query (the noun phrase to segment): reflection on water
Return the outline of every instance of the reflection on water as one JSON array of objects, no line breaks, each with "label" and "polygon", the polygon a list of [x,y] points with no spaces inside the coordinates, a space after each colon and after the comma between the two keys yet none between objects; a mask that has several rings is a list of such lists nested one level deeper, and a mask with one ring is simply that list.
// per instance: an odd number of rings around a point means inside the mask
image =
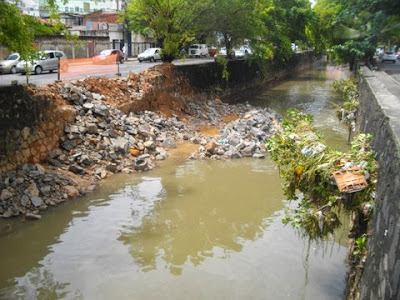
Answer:
[{"label": "reflection on water", "polygon": [[[280,190],[271,190],[271,186],[279,186],[279,179],[271,163],[260,163],[250,159],[245,166],[243,162],[190,162],[177,168],[176,173],[162,178],[154,178],[150,181],[159,195],[163,194],[166,200],[158,203],[149,215],[142,219],[142,223],[135,226],[121,236],[121,240],[130,246],[135,261],[145,271],[156,269],[156,262],[158,257],[162,258],[170,268],[171,273],[181,274],[183,265],[189,260],[193,265],[198,265],[206,258],[213,257],[213,250],[216,246],[224,252],[223,256],[232,251],[242,251],[243,241],[252,241],[261,236],[265,228],[264,219],[270,216],[278,209],[282,208],[282,196]],[[133,198],[147,198],[146,194],[140,192],[147,189],[134,189]],[[265,203],[269,198],[275,199],[271,202]],[[245,178],[246,184],[242,185]]]},{"label": "reflection on water", "polygon": [[[69,202],[45,213],[41,221],[25,225],[11,220],[14,232],[0,237],[0,298],[7,299],[239,299],[340,299],[344,289],[346,248],[331,240],[321,244],[309,244],[298,236],[292,228],[281,224],[285,204],[277,171],[273,162],[268,159],[262,160],[246,159],[227,161],[188,161],[182,158],[180,151],[191,150],[185,146],[176,150],[172,158],[162,163],[160,168],[140,175],[117,175],[107,180],[97,192],[85,198]],[[321,127],[337,127],[337,130],[327,131],[328,138],[335,146],[340,142],[344,145],[345,133],[337,123],[328,125],[332,111],[329,101],[336,101],[321,69],[279,84],[253,101],[265,105],[272,96],[276,100],[267,105],[285,108],[281,101],[311,111]],[[306,96],[307,92],[317,103],[314,107]],[[292,102],[294,97],[303,104]],[[310,82],[315,75],[318,80]]]}]

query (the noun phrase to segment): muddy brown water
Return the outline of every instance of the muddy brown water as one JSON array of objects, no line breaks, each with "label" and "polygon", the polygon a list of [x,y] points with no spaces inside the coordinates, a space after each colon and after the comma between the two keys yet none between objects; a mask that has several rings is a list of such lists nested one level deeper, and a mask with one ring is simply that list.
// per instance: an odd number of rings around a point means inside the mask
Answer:
[{"label": "muddy brown water", "polygon": [[[193,145],[184,145],[171,153],[171,157],[155,170],[137,175],[116,175],[105,181],[101,188],[87,197],[70,201],[44,213],[41,221],[22,223],[17,220],[0,220],[3,229],[6,223],[11,225],[13,231],[0,234],[0,299],[239,299],[341,299],[345,286],[346,259],[347,250],[345,233],[338,233],[330,241],[310,244],[289,226],[282,225],[281,220],[285,206],[289,205],[282,194],[281,183],[275,163],[268,158],[264,160],[246,159],[227,161],[190,161],[186,159],[193,149]],[[322,131],[329,144],[340,149],[346,149],[347,131],[336,119],[331,103],[339,101],[331,86],[332,81],[344,75],[340,70],[330,67],[318,67],[264,89],[259,95],[246,100],[250,103],[270,107],[282,113],[291,107],[314,114],[317,127]]]}]

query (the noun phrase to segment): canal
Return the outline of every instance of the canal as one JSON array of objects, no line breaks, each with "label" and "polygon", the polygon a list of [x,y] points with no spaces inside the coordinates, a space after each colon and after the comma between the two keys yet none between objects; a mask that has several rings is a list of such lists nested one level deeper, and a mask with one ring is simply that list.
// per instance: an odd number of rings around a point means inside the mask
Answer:
[{"label": "canal", "polygon": [[[41,221],[25,223],[16,220],[7,220],[13,231],[0,234],[0,299],[7,299],[248,299],[341,299],[345,286],[347,243],[346,231],[338,232],[329,241],[310,243],[304,239],[290,226],[284,226],[281,221],[285,207],[296,203],[288,203],[284,198],[276,165],[268,158],[263,160],[247,159],[224,161],[193,161],[188,159],[194,145],[184,145],[171,152],[171,157],[152,171],[133,175],[116,175],[106,180],[98,190],[86,197],[70,201],[45,212]],[[331,147],[346,149],[347,129],[337,121],[333,104],[339,101],[331,86],[333,81],[345,76],[338,68],[319,66],[266,88],[257,95],[245,100],[254,105],[267,106],[283,114],[288,108],[295,108],[314,115],[316,123]],[[3,227],[6,221],[0,220]]]}]

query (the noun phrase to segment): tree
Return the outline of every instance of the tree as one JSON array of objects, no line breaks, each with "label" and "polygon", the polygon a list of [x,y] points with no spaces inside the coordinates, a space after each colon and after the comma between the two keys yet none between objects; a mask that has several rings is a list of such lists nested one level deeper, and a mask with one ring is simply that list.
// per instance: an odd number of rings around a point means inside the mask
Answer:
[{"label": "tree", "polygon": [[174,58],[178,57],[181,49],[184,45],[194,40],[198,33],[196,24],[210,9],[210,0],[198,1],[200,0],[188,0],[184,1],[178,0],[132,0],[128,5],[125,17],[129,20],[129,28],[134,31],[147,35],[154,36],[157,42],[162,49],[162,58],[164,62],[171,62]]},{"label": "tree", "polygon": [[[27,60],[36,50],[34,46],[34,40],[35,36],[50,34],[58,33],[66,27],[60,23],[55,23],[55,25],[43,24],[33,17],[27,15],[23,15],[19,10],[16,5],[4,1],[0,1],[0,44],[8,47],[12,51],[20,53],[22,59]],[[49,0],[49,4],[52,9],[56,9],[54,1]]]},{"label": "tree", "polygon": [[19,52],[22,58],[25,59],[33,52],[34,48],[33,49],[34,32],[30,28],[26,26],[25,20],[23,16],[15,5],[0,1],[0,44],[5,45],[12,51]]},{"label": "tree", "polygon": [[400,9],[400,4],[398,1],[382,0],[347,1],[348,0],[319,0],[314,9],[319,18],[319,23],[320,33],[325,42],[325,47],[333,49],[335,51],[334,55],[338,61],[349,63],[352,70],[358,60],[364,60],[370,64],[378,43],[385,43],[387,39],[398,37],[400,25],[399,19]]},{"label": "tree", "polygon": [[310,3],[306,0],[290,0],[286,1],[280,0],[262,0],[260,5],[258,11],[262,25],[261,29],[259,30],[260,34],[258,41],[259,48],[264,49],[262,52],[266,55],[272,55],[277,62],[284,63],[289,60],[293,53],[291,46],[294,42],[306,45],[308,44],[308,37],[306,34],[306,29],[312,21],[313,14],[312,13]]},{"label": "tree", "polygon": [[257,34],[257,21],[258,17],[255,9],[257,6],[257,0],[250,0],[246,1],[238,0],[214,0],[207,18],[202,20],[206,23],[204,26],[208,26],[208,31],[218,35],[222,36],[227,52],[228,58],[231,58],[231,49],[235,46],[242,44],[247,40],[254,39]]}]

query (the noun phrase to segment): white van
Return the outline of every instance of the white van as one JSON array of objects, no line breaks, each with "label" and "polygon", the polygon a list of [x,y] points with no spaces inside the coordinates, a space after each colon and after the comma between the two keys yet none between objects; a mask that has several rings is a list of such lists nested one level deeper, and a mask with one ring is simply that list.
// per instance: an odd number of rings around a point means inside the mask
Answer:
[{"label": "white van", "polygon": [[208,51],[208,46],[205,44],[191,44],[189,48],[189,56],[202,57],[206,57],[209,55]]}]

